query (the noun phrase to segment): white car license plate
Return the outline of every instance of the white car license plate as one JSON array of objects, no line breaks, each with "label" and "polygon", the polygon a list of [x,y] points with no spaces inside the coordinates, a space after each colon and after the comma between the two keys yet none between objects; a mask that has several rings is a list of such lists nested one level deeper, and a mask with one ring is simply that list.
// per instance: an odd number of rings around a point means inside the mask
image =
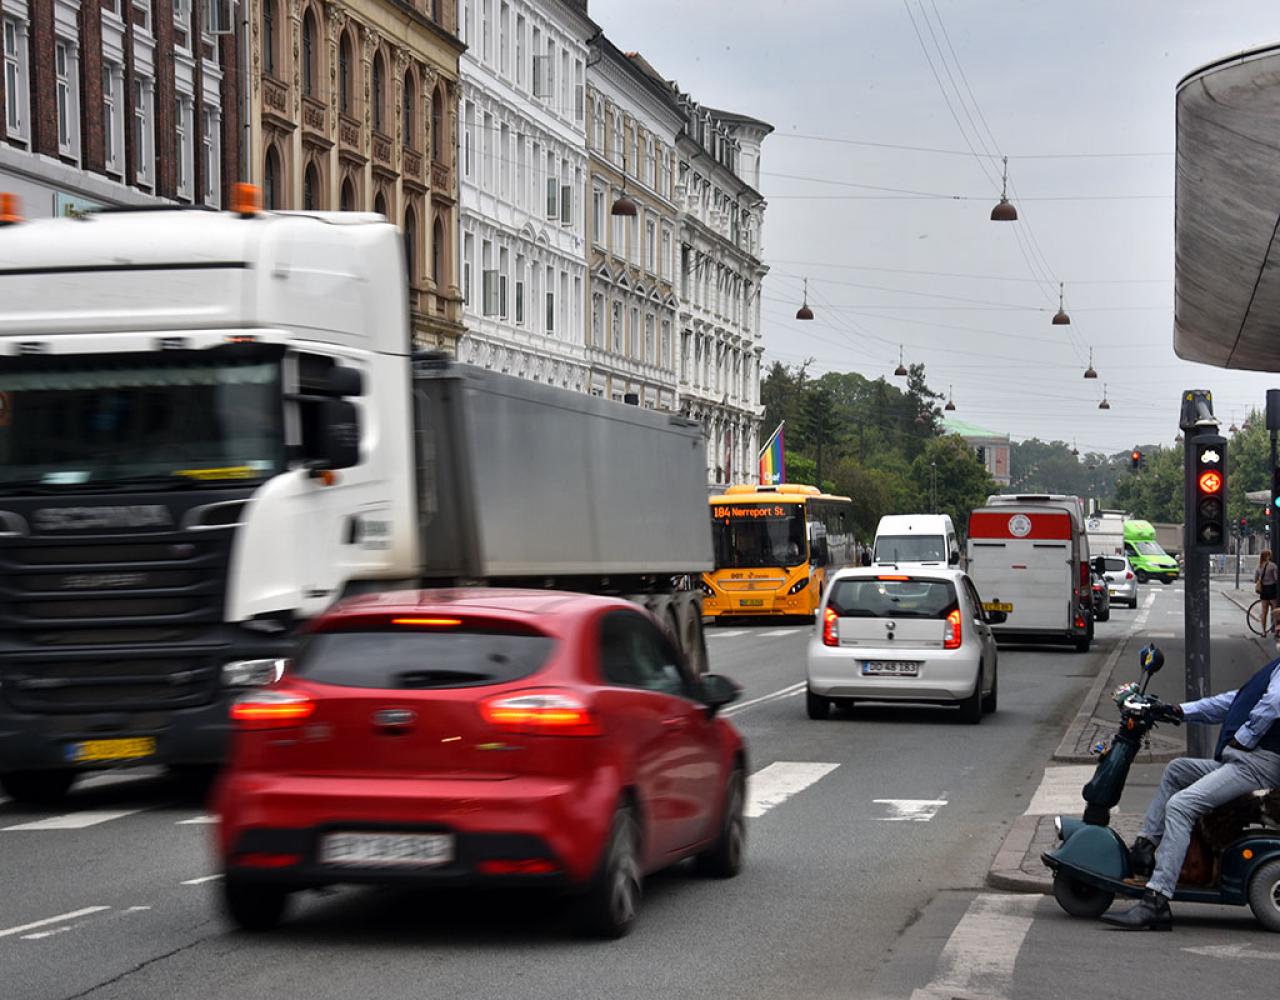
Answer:
[{"label": "white car license plate", "polygon": [[918,675],[919,663],[907,661],[865,661],[863,665],[863,675],[885,675],[892,676],[913,677]]},{"label": "white car license plate", "polygon": [[1113,588],[1112,588],[1108,590],[1109,596],[1116,596],[1117,592],[1117,590]]},{"label": "white car license plate", "polygon": [[448,864],[454,858],[454,836],[449,834],[373,833],[339,832],[325,835],[321,841],[320,858],[322,864],[352,867],[430,867]]}]

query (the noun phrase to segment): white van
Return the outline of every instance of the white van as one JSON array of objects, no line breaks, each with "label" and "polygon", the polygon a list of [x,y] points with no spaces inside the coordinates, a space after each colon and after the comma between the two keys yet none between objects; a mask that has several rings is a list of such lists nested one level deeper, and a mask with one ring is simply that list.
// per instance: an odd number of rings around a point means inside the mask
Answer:
[{"label": "white van", "polygon": [[988,610],[1004,611],[1007,620],[992,629],[1001,641],[1065,642],[1086,653],[1093,637],[1091,574],[1083,505],[1075,495],[996,495],[970,514],[967,544],[968,570]]},{"label": "white van", "polygon": [[949,515],[941,514],[884,515],[879,521],[874,542],[873,563],[882,564],[947,567],[960,565],[961,554],[954,525]]}]

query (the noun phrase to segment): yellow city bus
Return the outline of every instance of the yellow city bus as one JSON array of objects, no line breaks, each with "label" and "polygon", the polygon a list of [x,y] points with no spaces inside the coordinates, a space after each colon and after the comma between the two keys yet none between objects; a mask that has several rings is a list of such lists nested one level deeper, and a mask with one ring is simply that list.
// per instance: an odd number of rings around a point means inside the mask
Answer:
[{"label": "yellow city bus", "polygon": [[702,576],[705,615],[719,619],[735,616],[812,616],[818,606],[828,573],[853,563],[856,551],[853,529],[852,504],[850,498],[827,495],[812,486],[786,484],[774,486],[736,485],[709,500],[716,569]]}]

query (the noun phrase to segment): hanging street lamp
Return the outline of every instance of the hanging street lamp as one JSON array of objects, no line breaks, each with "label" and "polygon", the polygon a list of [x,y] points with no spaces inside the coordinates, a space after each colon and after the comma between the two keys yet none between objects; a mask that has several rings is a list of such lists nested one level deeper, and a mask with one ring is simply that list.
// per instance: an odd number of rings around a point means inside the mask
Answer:
[{"label": "hanging street lamp", "polygon": [[1017,221],[1018,215],[1015,207],[1007,198],[1007,164],[1008,156],[1003,159],[1002,191],[999,203],[992,209],[990,217],[991,221]]},{"label": "hanging street lamp", "polygon": [[1052,325],[1070,325],[1071,321],[1069,315],[1065,312],[1064,305],[1064,283],[1060,283],[1060,300],[1059,309],[1052,319]]},{"label": "hanging street lamp", "polygon": [[1111,408],[1107,398],[1107,388],[1104,383],[1104,392],[1103,397],[1097,408],[1101,410],[1108,410]]},{"label": "hanging street lamp", "polygon": [[1093,365],[1093,355],[1092,348],[1089,349],[1089,364],[1083,375],[1084,379],[1098,379],[1098,374]]},{"label": "hanging street lamp", "polygon": [[899,363],[893,374],[897,377],[908,377],[909,372],[904,363],[902,346],[900,344],[900,358]]},{"label": "hanging street lamp", "polygon": [[804,280],[804,293],[803,304],[797,312],[795,318],[798,320],[814,320],[814,313],[807,303],[807,277]]},{"label": "hanging street lamp", "polygon": [[944,407],[944,411],[955,411],[957,408],[954,402],[953,397],[952,386],[949,385],[948,390],[948,401]]}]

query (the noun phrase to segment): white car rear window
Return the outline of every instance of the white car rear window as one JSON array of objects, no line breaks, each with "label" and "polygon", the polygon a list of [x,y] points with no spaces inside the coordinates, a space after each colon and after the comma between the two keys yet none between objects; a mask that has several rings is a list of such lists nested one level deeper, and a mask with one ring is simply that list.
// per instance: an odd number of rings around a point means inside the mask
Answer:
[{"label": "white car rear window", "polygon": [[942,619],[957,607],[957,596],[952,583],[944,580],[915,579],[893,580],[870,578],[849,578],[838,580],[833,584],[828,600],[828,607],[832,608],[842,617],[919,618]]}]

